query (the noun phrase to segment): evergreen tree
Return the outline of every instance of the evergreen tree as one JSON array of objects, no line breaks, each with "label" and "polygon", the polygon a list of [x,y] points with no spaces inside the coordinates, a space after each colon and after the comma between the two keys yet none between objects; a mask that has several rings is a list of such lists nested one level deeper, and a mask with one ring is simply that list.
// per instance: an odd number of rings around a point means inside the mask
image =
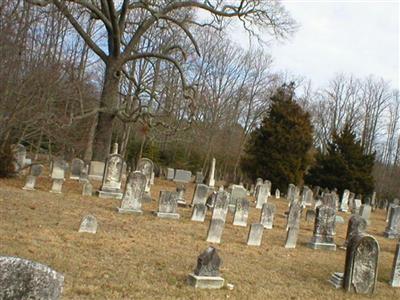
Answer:
[{"label": "evergreen tree", "polygon": [[310,170],[306,177],[306,183],[313,185],[317,185],[323,187],[327,187],[330,189],[337,188],[341,195],[344,189],[348,189],[353,192],[366,195],[372,193],[374,188],[374,182],[372,172],[374,164],[375,154],[368,155],[363,153],[363,149],[361,143],[357,139],[350,125],[346,124],[340,134],[336,133],[332,134],[332,142],[328,144],[328,148],[326,154],[320,153],[317,155],[316,164]]},{"label": "evergreen tree", "polygon": [[312,145],[312,128],[309,114],[303,110],[294,100],[293,83],[288,86],[284,85],[275,92],[271,99],[271,105],[260,127],[253,131],[246,146],[246,153],[241,162],[242,170],[253,180],[258,177],[270,180],[274,186],[285,192],[289,183],[300,184],[302,183],[304,173],[310,161],[310,156],[309,151]]}]

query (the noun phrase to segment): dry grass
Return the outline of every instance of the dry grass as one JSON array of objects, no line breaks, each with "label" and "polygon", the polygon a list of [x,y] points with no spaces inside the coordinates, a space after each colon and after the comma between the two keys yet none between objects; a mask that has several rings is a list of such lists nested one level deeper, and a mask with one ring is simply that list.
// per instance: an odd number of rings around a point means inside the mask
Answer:
[{"label": "dry grass", "polygon": [[[50,182],[46,176],[38,179],[38,190],[33,192],[21,190],[23,179],[0,180],[0,254],[18,256],[46,264],[65,275],[64,299],[226,299],[365,299],[365,296],[347,294],[340,290],[336,290],[327,282],[332,272],[344,270],[345,251],[328,252],[310,249],[305,246],[312,236],[312,225],[302,220],[297,249],[288,250],[283,247],[286,234],[284,229],[285,223],[283,212],[288,208],[284,200],[270,200],[277,205],[274,229],[265,231],[261,248],[245,246],[248,228],[233,227],[232,216],[228,217],[221,244],[216,246],[223,260],[222,275],[226,281],[235,285],[234,290],[196,290],[186,285],[186,275],[195,268],[197,255],[207,247],[206,237],[210,214],[204,223],[190,222],[190,208],[179,208],[180,220],[157,219],[150,211],[156,210],[156,201],[144,205],[145,214],[141,216],[121,215],[116,212],[119,201],[80,196],[81,188],[78,182],[66,181],[64,195],[49,194]],[[379,211],[372,214],[372,224],[367,232],[378,238],[381,249],[377,290],[374,299],[400,299],[400,289],[390,288],[388,283],[396,241],[384,239],[382,234],[385,227],[385,212]],[[88,213],[93,213],[98,218],[99,226],[97,235],[77,233],[81,218]],[[154,199],[158,198],[159,189],[174,190],[174,183],[157,180],[151,192]],[[346,225],[338,224],[336,242],[339,246],[345,241]],[[249,223],[258,221],[260,212],[252,206]],[[186,196],[190,203],[194,186],[190,186]],[[346,223],[350,215],[343,214]]]}]

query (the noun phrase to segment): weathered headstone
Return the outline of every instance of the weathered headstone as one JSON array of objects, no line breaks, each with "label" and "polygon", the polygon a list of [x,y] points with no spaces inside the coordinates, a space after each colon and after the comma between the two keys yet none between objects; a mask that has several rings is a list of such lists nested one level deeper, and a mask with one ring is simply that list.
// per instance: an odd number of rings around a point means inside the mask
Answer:
[{"label": "weathered headstone", "polygon": [[305,186],[303,187],[302,200],[303,206],[312,206],[313,198],[312,190],[307,186]]},{"label": "weathered headstone", "polygon": [[355,193],[350,192],[349,195],[349,202],[348,200],[349,211],[352,212],[355,205],[354,201],[355,199]]},{"label": "weathered headstone", "polygon": [[24,187],[21,189],[28,190],[35,190],[36,180],[36,176],[29,175],[26,177],[26,181]]},{"label": "weathered headstone", "polygon": [[25,146],[21,144],[16,144],[18,145],[13,145],[12,149],[14,158],[14,161],[15,171],[18,172],[23,168],[25,167],[26,161],[26,150]]},{"label": "weathered headstone", "polygon": [[229,207],[230,210],[233,214],[235,212],[235,208],[237,204],[237,200],[238,201],[241,199],[246,198],[247,194],[247,192],[245,188],[243,186],[239,185],[232,185],[230,191],[231,189],[231,194],[230,198]]},{"label": "weathered headstone", "polygon": [[63,160],[54,160],[52,166],[51,178],[54,179],[63,179],[64,181],[65,175],[65,174],[68,168],[68,164]]},{"label": "weathered headstone", "polygon": [[176,169],[178,170],[175,170],[175,176],[173,181],[176,182],[183,183],[187,183],[191,181],[192,173],[189,171],[180,169]]},{"label": "weathered headstone", "polygon": [[337,194],[333,193],[324,193],[323,197],[322,198],[322,205],[325,205],[331,208],[336,212],[337,206]]},{"label": "weathered headstone", "polygon": [[64,276],[45,265],[32,261],[16,257],[6,256],[0,256],[0,299],[41,299],[54,300],[61,299],[61,295],[63,290]]},{"label": "weathered headstone", "polygon": [[209,190],[208,186],[204,184],[197,184],[193,195],[192,203],[190,203],[194,206],[196,204],[203,204],[205,205],[206,203]]},{"label": "weathered headstone", "polygon": [[193,205],[193,207],[191,219],[192,221],[203,222],[204,222],[206,215],[207,210],[207,206],[205,204],[201,203],[197,203]]},{"label": "weathered headstone", "polygon": [[400,240],[397,244],[396,250],[393,261],[391,276],[390,281],[390,285],[393,287],[400,287]]},{"label": "weathered headstone", "polygon": [[233,225],[235,225],[245,227],[247,226],[247,222],[249,211],[249,201],[244,197],[245,198],[238,199],[236,203],[236,208],[234,216]]},{"label": "weathered headstone", "polygon": [[247,245],[256,246],[260,246],[262,241],[262,237],[264,228],[263,224],[259,224],[255,223],[256,224],[251,224],[249,232],[247,241]]},{"label": "weathered headstone", "polygon": [[374,237],[367,235],[355,235],[350,240],[346,252],[346,256],[344,278],[344,289],[349,292],[354,292],[360,294],[371,294],[374,292],[377,279],[378,271],[379,244]]},{"label": "weathered headstone", "polygon": [[349,208],[348,205],[349,201],[350,191],[346,189],[345,189],[342,196],[342,200],[341,202],[340,209],[338,210],[345,212],[347,212]]},{"label": "weathered headstone", "polygon": [[216,249],[212,247],[208,247],[203,253],[199,255],[196,268],[193,273],[189,274],[188,279],[188,283],[196,288],[211,289],[218,289],[224,286],[224,279],[220,275],[219,269],[222,262],[220,258],[217,253]]},{"label": "weathered headstone", "polygon": [[30,168],[30,175],[37,177],[40,176],[44,168],[42,164],[33,164]]},{"label": "weathered headstone", "polygon": [[352,209],[352,213],[354,214],[358,214],[359,212],[360,206],[361,208],[362,203],[361,199],[354,199],[354,205]]},{"label": "weathered headstone", "polygon": [[272,229],[273,225],[274,218],[274,214],[276,210],[276,206],[270,203],[264,203],[261,212],[260,222],[264,227],[266,229]]},{"label": "weathered headstone", "polygon": [[149,159],[145,158],[141,158],[138,163],[137,165],[137,169],[135,170],[139,171],[146,176],[146,182],[145,193],[143,199],[144,202],[151,202],[151,196],[150,192],[151,186],[151,177],[154,170],[154,163]]},{"label": "weathered headstone", "polygon": [[294,248],[296,247],[297,239],[300,227],[300,220],[302,208],[301,203],[297,201],[298,202],[294,201],[290,207],[288,216],[287,227],[286,225],[287,235],[285,244],[285,248]]},{"label": "weathered headstone", "polygon": [[314,222],[315,220],[315,215],[316,215],[314,210],[312,209],[307,209],[306,214],[305,220],[308,222]]},{"label": "weathered headstone", "polygon": [[343,248],[346,248],[351,238],[352,238],[357,235],[361,235],[364,234],[365,230],[366,230],[367,226],[366,220],[361,217],[361,216],[353,214],[350,218],[348,222],[348,224],[346,238]]},{"label": "weathered headstone", "polygon": [[62,193],[62,188],[64,181],[64,179],[53,179],[52,184],[52,186],[50,192],[53,193],[58,193],[58,194]]},{"label": "weathered headstone", "polygon": [[213,211],[212,215],[212,219],[219,219],[224,221],[222,222],[225,222],[227,213],[228,212],[229,198],[229,193],[228,193],[224,191],[218,191],[216,195]]},{"label": "weathered headstone", "polygon": [[122,197],[121,187],[122,179],[122,175],[123,159],[121,155],[117,154],[110,154],[107,159],[105,167],[102,185],[99,192],[99,198],[110,198],[121,199]]},{"label": "weathered headstone", "polygon": [[257,178],[256,181],[254,192],[253,196],[256,196],[258,191],[259,185],[260,187],[263,183],[264,182],[262,178]]},{"label": "weathered headstone", "polygon": [[277,189],[275,191],[275,197],[276,199],[280,199],[280,191],[281,190]]},{"label": "weathered headstone", "polygon": [[271,181],[267,180],[265,180],[264,183],[266,185],[267,189],[267,196],[270,197],[271,195],[271,191],[272,185]]},{"label": "weathered headstone", "polygon": [[290,202],[291,202],[294,197],[295,192],[296,188],[297,187],[293,184],[289,184],[287,194],[286,200]]},{"label": "weathered headstone", "polygon": [[249,195],[254,195],[255,189],[255,185],[253,184],[251,184],[249,192]]},{"label": "weathered headstone", "polygon": [[88,181],[83,184],[82,195],[85,196],[92,196],[93,194],[93,188],[92,184]]},{"label": "weathered headstone", "polygon": [[167,168],[167,180],[173,180],[175,175],[175,170],[171,168]]},{"label": "weathered headstone", "polygon": [[101,181],[103,180],[103,177],[105,169],[105,163],[101,161],[91,161],[90,163],[89,170],[89,174],[88,176],[90,180]]},{"label": "weathered headstone", "polygon": [[84,163],[81,159],[75,158],[72,161],[71,166],[71,170],[70,179],[77,180],[81,179],[80,178],[81,173],[83,168],[84,168]]},{"label": "weathered headstone", "polygon": [[207,242],[214,243],[218,243],[218,245],[221,241],[221,238],[223,231],[225,223],[225,221],[219,218],[212,218],[209,227],[207,237]]},{"label": "weathered headstone", "polygon": [[79,181],[80,183],[84,183],[89,181],[89,165],[85,165],[82,169],[80,173]]},{"label": "weathered headstone", "polygon": [[159,199],[158,212],[156,212],[156,215],[161,218],[178,219],[180,218],[180,216],[177,212],[177,199],[175,193],[168,191],[161,191],[160,194]]},{"label": "weathered headstone", "polygon": [[142,200],[146,184],[146,179],[145,175],[138,171],[134,171],[129,174],[126,184],[124,192],[121,203],[121,207],[117,209],[119,213],[132,213],[143,214],[141,209],[142,205]]},{"label": "weathered headstone", "polygon": [[256,208],[261,209],[263,204],[268,202],[268,195],[270,187],[268,184],[263,183],[262,185],[259,185],[256,193]]},{"label": "weathered headstone", "polygon": [[80,225],[79,232],[84,233],[90,233],[94,234],[97,232],[97,228],[98,226],[96,217],[93,215],[87,215],[83,217],[83,218]]},{"label": "weathered headstone", "polygon": [[195,181],[196,184],[202,184],[204,181],[204,176],[202,172],[196,172]]},{"label": "weathered headstone", "polygon": [[370,223],[370,220],[369,220],[371,212],[372,209],[370,205],[366,204],[362,204],[359,210],[359,212],[360,216],[364,218],[369,226]]},{"label": "weathered headstone", "polygon": [[313,249],[336,250],[336,244],[334,243],[335,225],[335,219],[336,213],[333,208],[326,205],[321,205],[316,210],[316,216],[314,226],[313,236],[308,246]]},{"label": "weathered headstone", "polygon": [[393,206],[390,210],[389,221],[385,230],[384,235],[387,238],[391,239],[395,239],[400,238],[400,206]]},{"label": "weathered headstone", "polygon": [[210,172],[209,170],[208,186],[213,187],[215,186],[215,180],[214,178],[215,174],[215,170],[216,160],[217,159],[213,158],[211,163]]},{"label": "weathered headstone", "polygon": [[185,198],[185,194],[186,188],[184,184],[178,184],[176,188],[176,194],[175,192],[177,203],[178,205],[182,206],[186,206],[187,204]]}]

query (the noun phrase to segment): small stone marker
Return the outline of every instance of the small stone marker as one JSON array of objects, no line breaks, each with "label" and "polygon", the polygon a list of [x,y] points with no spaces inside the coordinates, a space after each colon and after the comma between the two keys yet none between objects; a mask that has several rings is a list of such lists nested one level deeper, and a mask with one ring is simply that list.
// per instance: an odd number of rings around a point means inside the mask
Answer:
[{"label": "small stone marker", "polygon": [[379,245],[376,239],[369,235],[355,235],[350,240],[346,252],[346,256],[344,278],[344,289],[348,292],[354,292],[358,294],[372,294],[375,289],[377,278],[379,251],[380,253]]},{"label": "small stone marker", "polygon": [[71,166],[71,170],[70,179],[77,180],[79,180],[81,172],[84,167],[84,163],[81,159],[77,158],[74,158],[72,161]]},{"label": "small stone marker", "polygon": [[204,184],[197,184],[195,190],[194,195],[193,193],[192,205],[199,204],[206,204],[208,194],[209,190],[208,186]]},{"label": "small stone marker", "polygon": [[52,164],[51,178],[54,179],[63,179],[63,181],[65,177],[65,173],[68,168],[68,164],[63,160],[54,160]]},{"label": "small stone marker", "polygon": [[306,213],[306,217],[305,218],[307,222],[314,222],[315,220],[315,211],[312,209],[307,209]]},{"label": "small stone marker", "polygon": [[104,172],[104,175],[101,188],[100,187],[99,196],[101,198],[108,198],[121,199],[123,194],[122,195],[121,189],[122,177],[123,159],[121,155],[117,154],[110,154],[107,159]]},{"label": "small stone marker", "polygon": [[400,240],[397,244],[396,250],[393,262],[391,275],[390,284],[393,287],[400,287]]},{"label": "small stone marker", "polygon": [[204,180],[204,176],[202,172],[196,172],[195,181],[196,184],[202,184]]},{"label": "small stone marker", "polygon": [[236,208],[234,216],[233,225],[245,227],[247,226],[247,222],[249,211],[249,201],[245,198],[240,198],[242,199],[238,199],[236,203]]},{"label": "small stone marker", "polygon": [[90,233],[95,234],[97,231],[97,220],[95,216],[93,215],[87,215],[82,219],[79,230],[78,232],[83,233]]},{"label": "small stone marker", "polygon": [[178,184],[178,186],[176,188],[176,192],[177,204],[181,206],[186,206],[185,193],[186,189],[184,185],[185,184]]},{"label": "small stone marker", "polygon": [[296,246],[299,231],[300,227],[300,220],[302,208],[301,204],[297,201],[294,201],[290,207],[288,217],[288,221],[286,229],[287,231],[287,235],[285,244],[285,248],[295,248]]},{"label": "small stone marker", "polygon": [[258,178],[257,177],[255,186],[253,196],[256,196],[257,194],[258,189],[260,185],[262,185],[264,181],[263,180],[262,178]]},{"label": "small stone marker", "polygon": [[266,229],[272,229],[273,225],[274,218],[274,214],[276,210],[276,209],[275,205],[269,203],[265,203],[262,208],[260,222],[264,227]]},{"label": "small stone marker", "polygon": [[85,165],[82,169],[80,173],[79,181],[80,183],[84,183],[89,181],[89,177],[88,173],[89,167],[88,165]]},{"label": "small stone marker", "polygon": [[53,179],[51,191],[50,189],[51,194],[52,193],[58,193],[58,194],[62,193],[62,188],[64,181],[64,179]]},{"label": "small stone marker", "polygon": [[215,243],[219,244],[221,241],[221,239],[225,223],[225,221],[219,218],[215,218],[217,219],[211,219],[211,220],[208,231],[207,238],[207,242]]},{"label": "small stone marker", "polygon": [[313,198],[313,193],[311,189],[307,186],[304,186],[303,189],[302,200],[303,206],[312,206]]},{"label": "small stone marker", "polygon": [[389,221],[384,233],[384,236],[389,239],[393,239],[400,238],[400,206],[392,206],[390,210]]},{"label": "small stone marker", "polygon": [[103,180],[103,178],[105,167],[105,163],[101,161],[91,161],[90,163],[89,170],[89,174],[88,176],[90,180],[101,181]]},{"label": "small stone marker", "polygon": [[151,186],[151,177],[154,170],[154,163],[149,159],[145,158],[141,158],[138,163],[137,165],[137,169],[135,170],[139,171],[146,176],[146,182],[145,193],[143,198],[144,202],[151,202],[151,196],[150,192]]},{"label": "small stone marker", "polygon": [[247,245],[254,246],[260,246],[262,241],[262,237],[264,228],[263,224],[259,224],[255,223],[257,224],[251,224],[250,230],[248,235],[247,244]]},{"label": "small stone marker", "polygon": [[191,219],[192,221],[203,222],[204,222],[206,215],[207,210],[207,206],[205,204],[197,203],[193,206],[193,209]]},{"label": "small stone marker", "polygon": [[369,220],[371,212],[372,209],[370,205],[366,204],[362,204],[359,210],[359,212],[360,216],[364,218],[369,226],[370,223],[370,220]]},{"label": "small stone marker", "polygon": [[362,201],[359,199],[355,199],[354,201],[354,205],[352,211],[353,214],[358,214],[359,212],[359,210],[362,204]]},{"label": "small stone marker", "polygon": [[229,204],[229,208],[232,213],[234,213],[236,209],[237,202],[247,196],[247,192],[245,188],[243,186],[239,185],[232,185],[231,188],[231,192]]},{"label": "small stone marker", "polygon": [[222,222],[225,222],[228,210],[229,200],[229,193],[228,193],[224,191],[217,191],[213,211],[212,215],[212,219],[220,219],[224,221]]},{"label": "small stone marker", "polygon": [[287,201],[292,202],[295,195],[293,194],[295,194],[296,186],[293,184],[289,184],[288,190],[287,193]]},{"label": "small stone marker", "polygon": [[341,203],[340,208],[339,210],[343,212],[347,212],[349,208],[348,205],[349,201],[350,191],[346,189],[343,192],[342,200]]},{"label": "small stone marker", "polygon": [[335,227],[335,219],[336,213],[333,208],[326,205],[321,205],[316,210],[316,216],[314,226],[313,236],[308,246],[313,249],[336,250],[336,244],[334,243]]},{"label": "small stone marker", "polygon": [[175,193],[168,191],[161,191],[160,194],[159,199],[158,212],[156,212],[156,215],[161,218],[178,219],[180,218],[180,216],[177,212],[177,199]]},{"label": "small stone marker", "polygon": [[45,265],[32,261],[16,257],[4,256],[0,256],[0,299],[41,299],[54,300],[61,299],[61,295],[63,290],[64,276]]},{"label": "small stone marker", "polygon": [[336,289],[343,288],[343,279],[344,273],[336,272],[334,273],[333,273],[329,281],[330,283],[334,285]]},{"label": "small stone marker", "polygon": [[212,160],[210,169],[208,179],[208,186],[210,187],[214,187],[215,185],[215,181],[214,176],[215,172],[216,160],[214,157]]},{"label": "small stone marker", "polygon": [[275,191],[275,197],[276,199],[280,199],[280,191],[281,190],[277,189]]},{"label": "small stone marker", "polygon": [[173,180],[175,175],[173,174],[175,174],[175,170],[171,168],[167,168],[167,180]]},{"label": "small stone marker", "polygon": [[130,173],[127,180],[123,197],[121,203],[121,207],[117,209],[119,213],[133,213],[142,214],[142,209],[141,211],[142,203],[142,199],[144,194],[146,183],[146,176],[139,171],[135,171]]},{"label": "small stone marker", "polygon": [[193,273],[189,274],[188,279],[188,283],[196,288],[211,289],[218,289],[224,286],[224,278],[220,277],[220,273],[219,269],[222,262],[217,253],[216,249],[212,247],[208,247],[208,249],[201,254],[198,258],[196,268]]},{"label": "small stone marker", "polygon": [[192,174],[190,171],[178,169],[176,170],[175,171],[175,175],[173,181],[176,182],[183,183],[187,183],[191,181]]},{"label": "small stone marker", "polygon": [[261,209],[263,204],[268,202],[268,195],[270,187],[269,185],[264,183],[264,184],[259,185],[256,192],[256,208]]},{"label": "small stone marker", "polygon": [[343,248],[346,248],[351,238],[355,236],[360,235],[364,233],[367,227],[367,224],[365,220],[361,216],[357,215],[352,215],[349,220],[348,223],[346,238]]},{"label": "small stone marker", "polygon": [[92,184],[88,181],[83,184],[83,186],[82,195],[85,196],[92,196],[93,194],[93,188]]},{"label": "small stone marker", "polygon": [[30,175],[29,174],[26,178],[26,181],[24,187],[21,189],[28,190],[35,190],[36,178],[36,176]]}]

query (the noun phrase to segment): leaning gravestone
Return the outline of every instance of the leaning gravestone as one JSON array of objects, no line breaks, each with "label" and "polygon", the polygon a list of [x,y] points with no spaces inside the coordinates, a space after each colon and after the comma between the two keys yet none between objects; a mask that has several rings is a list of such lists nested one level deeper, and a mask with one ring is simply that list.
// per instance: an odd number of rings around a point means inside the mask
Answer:
[{"label": "leaning gravestone", "polygon": [[224,221],[222,222],[225,222],[228,210],[229,200],[229,193],[228,193],[224,191],[220,191],[216,193],[216,196],[212,215],[212,219],[219,219]]},{"label": "leaning gravestone", "polygon": [[208,194],[209,190],[208,186],[204,184],[197,184],[193,195],[192,204],[191,202],[192,206],[193,206],[197,204],[206,204]]},{"label": "leaning gravestone", "polygon": [[70,179],[77,180],[81,179],[80,178],[81,173],[83,168],[84,168],[84,163],[81,159],[75,158],[72,161],[71,166],[71,170]]},{"label": "leaning gravestone", "polygon": [[207,210],[207,206],[204,204],[198,203],[193,206],[193,207],[191,219],[192,221],[203,222],[204,222],[206,215]]},{"label": "leaning gravestone", "polygon": [[35,190],[36,180],[38,176],[40,176],[41,173],[43,169],[43,165],[39,164],[35,164],[30,167],[30,175],[27,176],[25,186],[22,188],[25,190]]},{"label": "leaning gravestone", "polygon": [[92,184],[88,181],[83,184],[82,195],[85,196],[92,196],[93,194],[93,188]]},{"label": "leaning gravestone", "polygon": [[264,227],[266,229],[272,229],[273,225],[274,218],[274,214],[276,209],[275,205],[269,203],[265,203],[262,208],[260,222]]},{"label": "leaning gravestone", "polygon": [[349,190],[345,189],[343,193],[342,199],[341,203],[340,208],[339,210],[343,212],[347,212],[349,207],[348,207],[350,192]]},{"label": "leaning gravestone", "polygon": [[168,191],[160,191],[158,210],[156,213],[157,216],[161,218],[178,219],[180,218],[180,216],[177,212],[177,201],[175,193]]},{"label": "leaning gravestone", "polygon": [[220,243],[225,223],[225,221],[219,218],[214,218],[216,219],[211,219],[211,220],[208,231],[207,238],[207,242],[214,243]]},{"label": "leaning gravestone", "polygon": [[249,232],[247,241],[247,245],[254,246],[260,246],[262,241],[262,237],[264,228],[263,224],[251,224],[251,226]]},{"label": "leaning gravestone", "polygon": [[189,274],[188,279],[188,283],[196,288],[211,289],[218,289],[224,286],[224,278],[220,277],[220,273],[219,269],[222,262],[217,253],[216,249],[212,247],[208,247],[208,249],[201,254],[198,258],[196,268],[193,273]]},{"label": "leaning gravestone", "polygon": [[234,216],[233,225],[245,227],[247,226],[247,221],[249,213],[249,201],[245,198],[240,198],[242,199],[237,199],[236,204],[236,208]]},{"label": "leaning gravestone", "polygon": [[349,220],[348,223],[346,238],[343,248],[346,248],[350,240],[351,239],[355,236],[364,234],[365,231],[367,227],[367,224],[365,219],[358,215],[352,215]]},{"label": "leaning gravestone", "polygon": [[89,169],[89,173],[88,177],[90,180],[101,181],[103,180],[103,177],[105,169],[105,163],[101,161],[91,161],[90,164]]},{"label": "leaning gravestone", "polygon": [[377,280],[378,270],[379,245],[377,241],[374,237],[367,235],[355,235],[350,240],[346,252],[346,256],[344,277],[343,281],[345,290],[349,292],[354,292],[358,294],[371,294],[374,292]]},{"label": "leaning gravestone", "polygon": [[400,240],[397,244],[396,250],[393,262],[391,275],[390,284],[393,287],[400,287]]},{"label": "leaning gravestone", "polygon": [[259,185],[256,194],[256,208],[261,209],[263,204],[268,202],[268,195],[270,187],[268,184],[262,183],[264,184]]},{"label": "leaning gravestone", "polygon": [[90,215],[86,215],[82,220],[80,225],[79,232],[82,233],[90,233],[95,234],[97,231],[97,226],[98,228],[96,216]]},{"label": "leaning gravestone", "polygon": [[64,276],[45,265],[28,260],[16,257],[4,256],[0,256],[0,299],[40,299],[55,300],[60,299],[63,290]]},{"label": "leaning gravestone", "polygon": [[99,198],[107,198],[122,199],[122,194],[121,189],[122,177],[123,159],[121,155],[117,154],[110,154],[107,159],[105,167],[102,185],[99,192]]},{"label": "leaning gravestone", "polygon": [[297,239],[300,227],[300,220],[302,208],[301,203],[294,201],[291,206],[289,210],[287,226],[286,225],[287,235],[285,244],[285,248],[294,248],[296,247]]},{"label": "leaning gravestone", "polygon": [[137,166],[136,170],[141,172],[142,173],[146,176],[146,182],[145,193],[143,199],[146,202],[151,202],[151,196],[150,192],[151,184],[151,177],[154,170],[154,163],[149,159],[145,158],[141,158],[138,163]]},{"label": "leaning gravestone", "polygon": [[326,205],[321,205],[316,210],[316,216],[314,226],[313,236],[308,246],[313,249],[336,250],[336,244],[334,243],[335,219],[336,213],[334,209]]},{"label": "leaning gravestone", "polygon": [[195,181],[196,184],[201,184],[203,183],[205,178],[202,172],[196,172]]},{"label": "leaning gravestone", "polygon": [[400,206],[392,206],[390,210],[389,221],[384,233],[384,236],[389,239],[393,239],[400,238]]},{"label": "leaning gravestone", "polygon": [[142,200],[146,184],[146,177],[142,173],[138,171],[134,171],[129,174],[126,184],[124,192],[121,203],[121,207],[117,209],[119,213],[132,213],[143,214],[141,209],[142,205]]}]

